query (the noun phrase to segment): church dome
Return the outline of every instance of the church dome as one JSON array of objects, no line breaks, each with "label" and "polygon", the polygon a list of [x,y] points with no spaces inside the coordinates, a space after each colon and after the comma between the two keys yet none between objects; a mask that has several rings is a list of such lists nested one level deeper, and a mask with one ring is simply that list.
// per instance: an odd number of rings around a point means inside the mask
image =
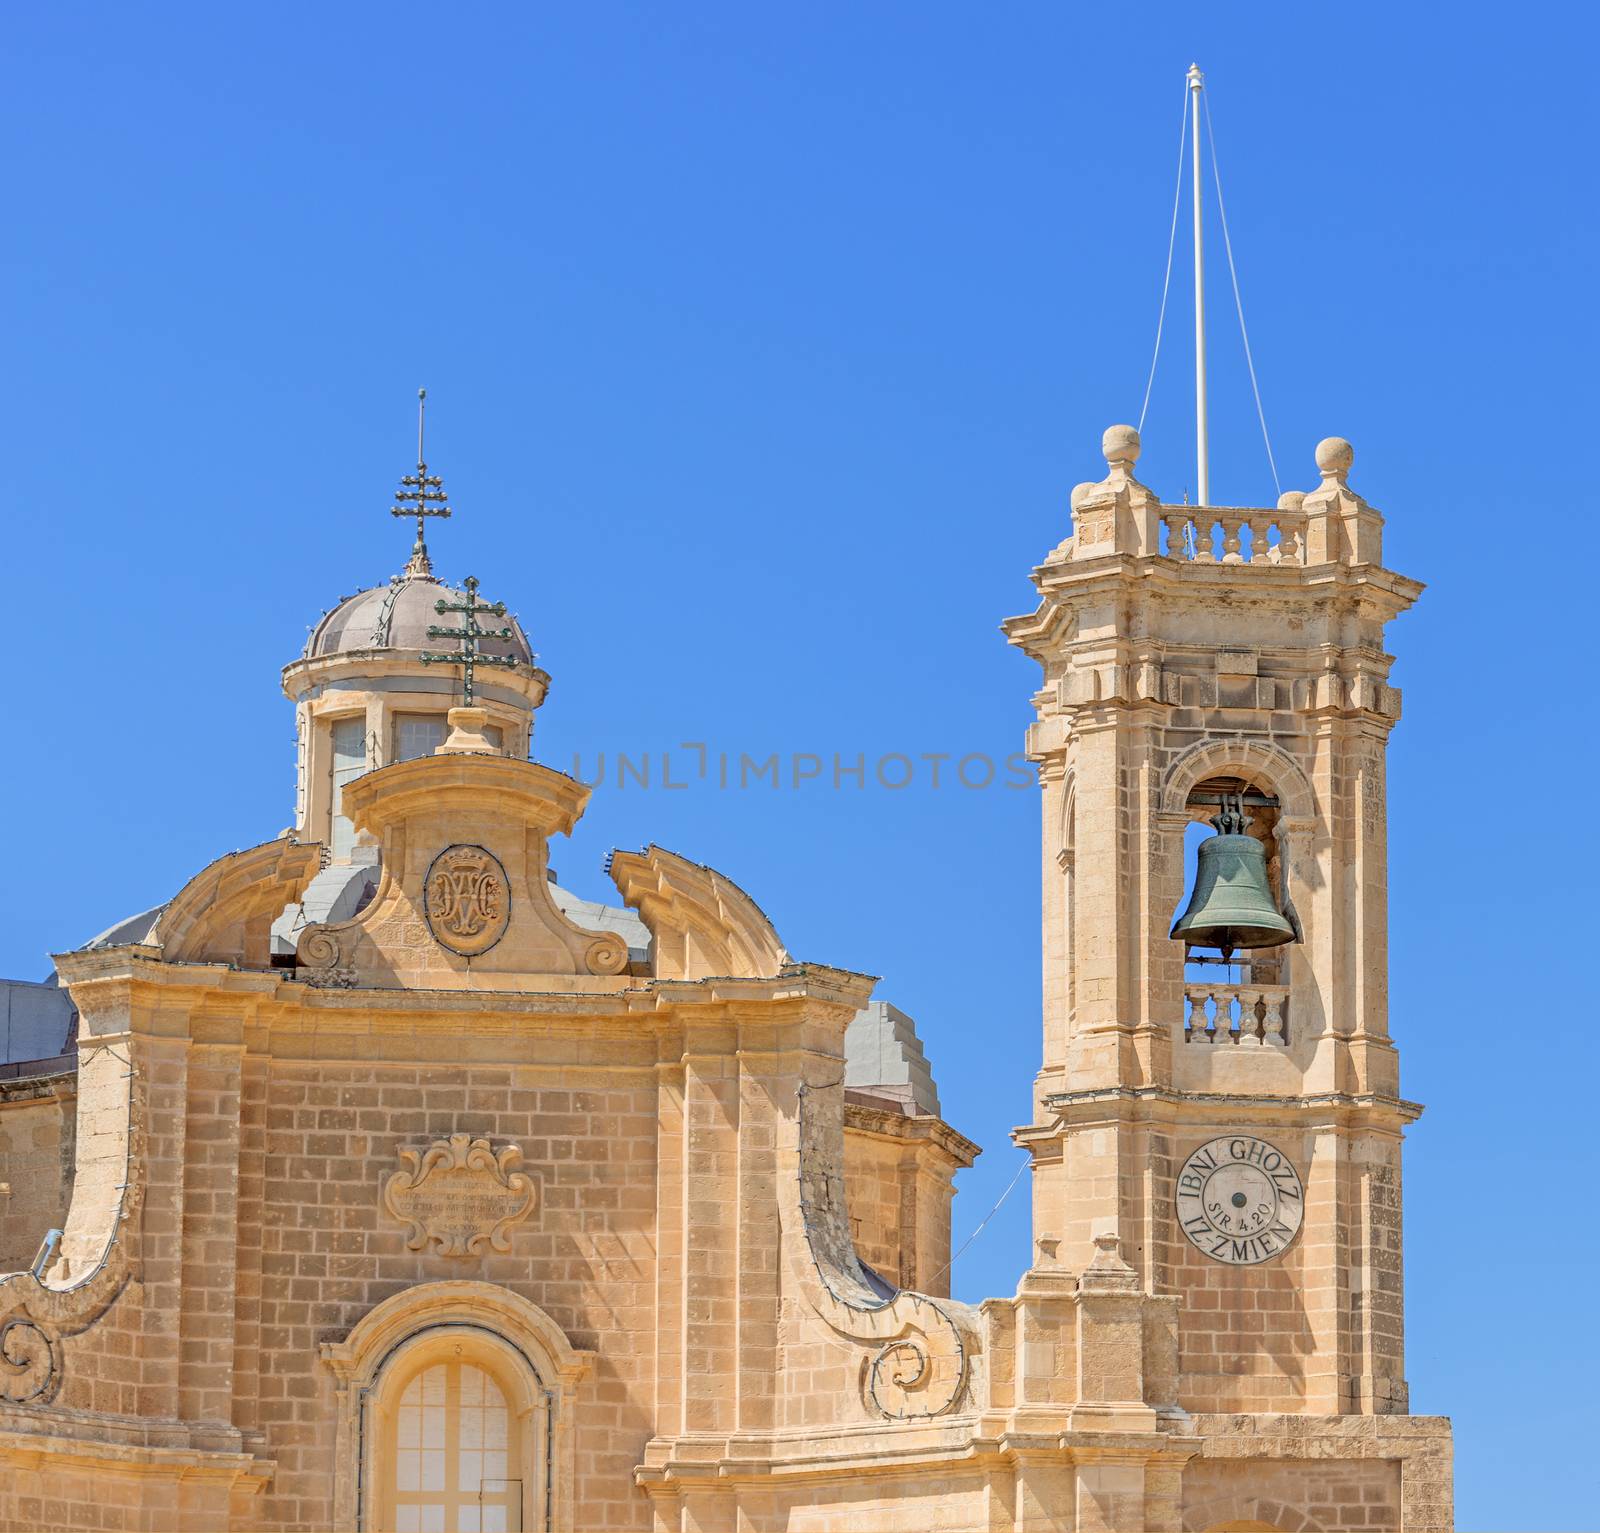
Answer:
[{"label": "church dome", "polygon": [[[386,585],[365,589],[345,598],[325,614],[313,630],[302,653],[304,659],[377,650],[455,650],[461,641],[451,638],[428,638],[429,626],[460,627],[461,613],[437,611],[437,602],[464,603],[466,593],[428,574],[406,573]],[[484,637],[478,645],[482,653],[512,657],[521,664],[534,665],[534,654],[518,620],[508,612],[503,619],[486,614],[478,619],[484,628],[504,627],[512,630],[510,639]]]}]

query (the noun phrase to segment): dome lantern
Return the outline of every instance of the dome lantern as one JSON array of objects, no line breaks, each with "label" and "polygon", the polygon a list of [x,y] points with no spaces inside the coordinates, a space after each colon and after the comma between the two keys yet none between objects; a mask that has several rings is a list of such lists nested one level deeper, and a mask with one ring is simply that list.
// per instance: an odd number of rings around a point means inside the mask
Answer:
[{"label": "dome lantern", "polygon": [[[448,713],[461,699],[463,677],[472,677],[470,702],[483,710],[481,737],[495,751],[524,758],[530,753],[533,713],[546,696],[549,677],[540,667],[521,625],[502,603],[481,600],[475,579],[458,586],[435,576],[424,536],[427,517],[450,517],[441,477],[430,473],[423,457],[422,412],[425,392],[420,393],[417,473],[404,476],[390,513],[418,519],[416,539],[405,568],[386,584],[361,590],[342,599],[313,626],[300,657],[283,670],[283,692],[296,705],[297,753],[296,836],[326,843],[335,864],[362,860],[353,829],[339,809],[344,784],[378,767],[433,753],[449,736]],[[467,619],[458,629],[446,626],[467,609],[496,615],[492,628]]]}]

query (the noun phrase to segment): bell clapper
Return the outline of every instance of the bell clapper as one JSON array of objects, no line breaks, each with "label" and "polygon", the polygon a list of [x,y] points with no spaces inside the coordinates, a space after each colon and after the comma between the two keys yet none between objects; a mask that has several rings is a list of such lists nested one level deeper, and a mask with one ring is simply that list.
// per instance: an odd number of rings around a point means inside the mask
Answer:
[{"label": "bell clapper", "polygon": [[[1247,834],[1249,819],[1244,807],[1243,794],[1232,795],[1223,794],[1221,807],[1218,814],[1210,822],[1219,835]],[[1233,958],[1235,947],[1231,942],[1225,940],[1218,945],[1222,957],[1229,970],[1229,983],[1237,983],[1240,979],[1240,965],[1234,963]]]}]

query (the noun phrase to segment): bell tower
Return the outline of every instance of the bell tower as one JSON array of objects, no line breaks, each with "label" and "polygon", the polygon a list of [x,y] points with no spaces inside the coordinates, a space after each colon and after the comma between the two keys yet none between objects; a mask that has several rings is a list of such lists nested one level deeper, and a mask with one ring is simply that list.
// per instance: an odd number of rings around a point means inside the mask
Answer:
[{"label": "bell tower", "polygon": [[[1006,635],[1044,668],[1028,748],[1041,773],[1043,823],[1044,1043],[1031,1124],[1016,1133],[1033,1155],[1036,1263],[1084,1271],[1100,1238],[1112,1234],[1148,1292],[1178,1297],[1179,1406],[1192,1413],[1405,1413],[1400,1161],[1403,1130],[1422,1110],[1401,1097],[1388,1017],[1385,744],[1400,712],[1384,631],[1423,588],[1382,565],[1382,517],[1350,487],[1351,446],[1333,437],[1316,447],[1317,488],[1283,495],[1275,510],[1164,505],[1134,475],[1141,444],[1130,426],[1105,432],[1106,477],[1072,492],[1073,531],[1034,572],[1038,609],[1005,624]],[[1260,842],[1230,855],[1248,873],[1264,946],[1202,948],[1222,927],[1190,927],[1191,946],[1169,934],[1185,906],[1218,909],[1216,884],[1192,888],[1185,857],[1201,823]]]}]

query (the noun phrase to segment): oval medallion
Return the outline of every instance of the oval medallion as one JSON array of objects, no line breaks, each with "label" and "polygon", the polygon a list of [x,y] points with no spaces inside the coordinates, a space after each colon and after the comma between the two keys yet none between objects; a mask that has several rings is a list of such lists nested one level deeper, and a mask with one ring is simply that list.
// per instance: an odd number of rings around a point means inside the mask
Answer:
[{"label": "oval medallion", "polygon": [[1268,1142],[1245,1133],[1212,1139],[1189,1154],[1177,1178],[1176,1201],[1179,1223],[1189,1241],[1210,1258],[1232,1265],[1253,1265],[1280,1255],[1296,1237],[1303,1219],[1303,1187],[1290,1158]]},{"label": "oval medallion", "polygon": [[510,886],[503,866],[490,851],[478,845],[453,845],[438,854],[430,866],[424,882],[424,914],[433,937],[446,949],[466,957],[478,956],[492,948],[505,933],[510,913]]}]

